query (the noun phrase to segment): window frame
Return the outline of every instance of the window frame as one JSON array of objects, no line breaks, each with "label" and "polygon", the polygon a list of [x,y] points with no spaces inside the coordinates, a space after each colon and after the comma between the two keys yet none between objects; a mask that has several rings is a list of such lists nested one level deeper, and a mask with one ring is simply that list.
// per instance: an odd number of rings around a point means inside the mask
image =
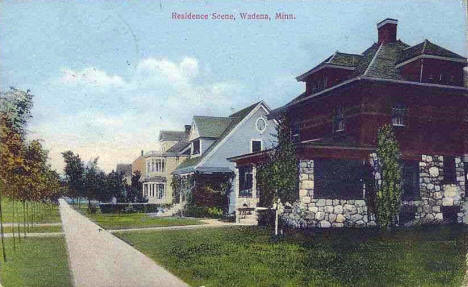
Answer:
[{"label": "window frame", "polygon": [[[263,149],[263,140],[261,139],[251,139],[250,142],[250,153],[261,152]],[[254,151],[253,143],[255,142],[260,142],[260,150],[258,151]]]},{"label": "window frame", "polygon": [[238,197],[252,197],[253,181],[253,167],[250,165],[246,166],[242,166],[238,168],[239,184],[239,190]]},{"label": "window frame", "polygon": [[392,126],[397,127],[406,127],[407,125],[407,118],[408,110],[407,106],[401,103],[397,103],[392,106],[391,112],[391,116]]},{"label": "window frame", "polygon": [[[197,140],[192,141],[192,155],[201,155],[201,140],[199,139],[195,139]],[[195,148],[197,142],[198,147],[197,151]]]},{"label": "window frame", "polygon": [[345,117],[344,106],[342,105],[337,105],[339,106],[335,107],[333,114],[333,132],[336,133],[340,133],[345,131]]}]

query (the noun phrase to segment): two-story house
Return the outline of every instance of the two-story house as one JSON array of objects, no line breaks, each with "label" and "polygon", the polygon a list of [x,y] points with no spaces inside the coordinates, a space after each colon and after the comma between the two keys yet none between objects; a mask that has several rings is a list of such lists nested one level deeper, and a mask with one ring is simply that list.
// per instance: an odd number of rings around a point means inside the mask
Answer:
[{"label": "two-story house", "polygon": [[173,193],[171,184],[172,180],[172,173],[180,163],[184,161],[189,156],[188,147],[189,147],[188,136],[190,132],[190,126],[186,126],[186,131],[161,131],[159,137],[160,150],[147,152],[143,156],[145,160],[145,172],[141,179],[143,186],[143,196],[147,198],[149,203],[166,204],[173,204]]},{"label": "two-story house", "polygon": [[[378,129],[385,124],[392,125],[401,149],[403,163],[403,184],[402,207],[399,219],[400,224],[447,222],[463,222],[466,182],[466,163],[468,159],[468,90],[464,85],[463,69],[467,64],[466,58],[426,40],[415,45],[408,45],[397,38],[397,19],[386,19],[377,24],[378,40],[361,54],[335,53],[302,75],[298,76],[297,80],[305,83],[305,92],[284,106],[272,111],[271,116],[285,115],[291,124],[292,138],[297,144],[297,155],[300,160],[299,200],[284,218],[289,224],[299,227],[319,227],[368,226],[375,225],[375,219],[369,212],[366,198],[374,184],[365,186],[366,168],[378,185],[381,176],[376,167],[376,142]],[[262,154],[233,157],[239,169],[261,161]]]},{"label": "two-story house", "polygon": [[[178,166],[173,174],[183,177],[188,177],[194,174],[199,176],[198,182],[193,182],[186,188],[185,193],[189,193],[198,186],[210,183],[219,183],[221,179],[227,174],[235,174],[235,165],[226,159],[235,155],[256,152],[271,148],[275,142],[276,124],[275,120],[268,120],[267,117],[271,109],[262,101],[254,104],[226,117],[196,116],[193,117],[189,139],[190,143],[190,158]],[[228,207],[229,213],[233,213],[236,208],[236,195],[232,186],[228,193]]]}]

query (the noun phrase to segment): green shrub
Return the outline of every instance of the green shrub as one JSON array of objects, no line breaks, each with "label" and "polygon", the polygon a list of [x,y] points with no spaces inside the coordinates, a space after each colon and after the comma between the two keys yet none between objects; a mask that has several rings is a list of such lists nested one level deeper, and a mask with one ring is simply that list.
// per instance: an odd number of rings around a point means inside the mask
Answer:
[{"label": "green shrub", "polygon": [[201,218],[205,217],[214,218],[221,218],[223,215],[223,210],[220,208],[216,207],[196,206],[188,206],[185,210],[185,215],[191,217],[196,217]]}]

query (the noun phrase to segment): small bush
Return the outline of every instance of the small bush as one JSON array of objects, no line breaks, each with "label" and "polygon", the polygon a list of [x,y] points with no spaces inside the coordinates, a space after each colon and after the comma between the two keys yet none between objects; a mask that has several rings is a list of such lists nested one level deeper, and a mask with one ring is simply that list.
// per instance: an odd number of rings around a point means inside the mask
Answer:
[{"label": "small bush", "polygon": [[159,208],[164,207],[171,206],[169,205],[162,205],[156,204],[140,203],[130,204],[126,203],[116,204],[109,204],[105,203],[99,205],[102,214],[103,213],[152,213],[157,212]]},{"label": "small bush", "polygon": [[223,212],[221,208],[216,207],[196,206],[188,206],[185,211],[185,215],[191,217],[196,217],[200,218],[204,217],[215,218],[221,218],[223,214]]}]

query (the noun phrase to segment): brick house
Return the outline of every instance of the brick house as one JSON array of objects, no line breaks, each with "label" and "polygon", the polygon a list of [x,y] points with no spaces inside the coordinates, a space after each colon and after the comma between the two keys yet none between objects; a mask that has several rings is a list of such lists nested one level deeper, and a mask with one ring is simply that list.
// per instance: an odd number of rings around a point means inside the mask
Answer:
[{"label": "brick house", "polygon": [[[370,173],[378,184],[381,176],[375,168],[375,153],[378,128],[385,124],[392,124],[402,152],[403,180],[402,206],[399,218],[400,225],[422,222],[463,222],[468,154],[468,90],[464,85],[463,70],[467,63],[466,58],[426,40],[421,43],[411,46],[397,39],[397,19],[386,19],[377,24],[378,40],[361,54],[335,53],[315,67],[296,78],[305,83],[306,91],[284,106],[272,111],[271,119],[283,113],[291,122],[292,138],[297,144],[297,154],[299,161],[299,200],[282,217],[290,225],[298,227],[316,227],[375,226],[375,220],[368,210],[366,195],[371,187],[365,185],[364,176]],[[239,169],[250,166],[254,168],[264,155],[258,153],[231,158]]]}]

